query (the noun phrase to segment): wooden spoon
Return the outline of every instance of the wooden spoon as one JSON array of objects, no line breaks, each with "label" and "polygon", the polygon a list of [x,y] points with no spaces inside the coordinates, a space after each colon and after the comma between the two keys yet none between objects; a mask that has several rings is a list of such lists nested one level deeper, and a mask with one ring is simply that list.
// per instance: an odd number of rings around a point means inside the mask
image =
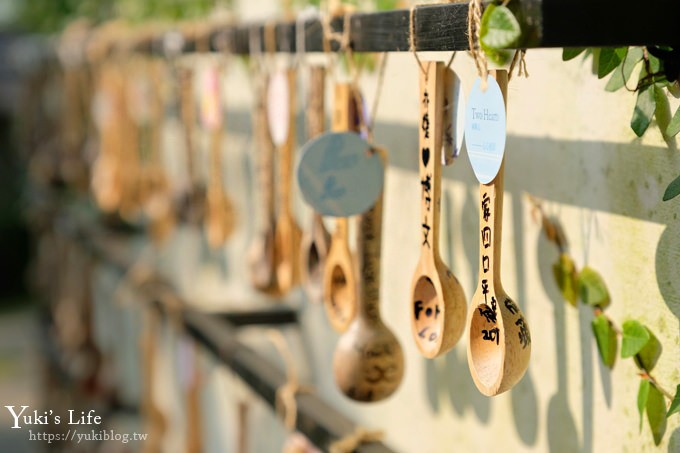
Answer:
[{"label": "wooden spoon", "polygon": [[[502,224],[504,168],[504,161],[495,177],[489,184],[480,184],[481,209],[480,214],[480,259],[479,282],[472,300],[472,308],[469,314],[468,362],[473,380],[482,394],[489,396],[494,396],[508,390],[519,381],[527,369],[531,351],[531,338],[527,323],[518,307],[507,295],[503,289],[501,281],[501,246]],[[507,103],[507,89],[508,75],[506,70],[489,71],[496,79]]]},{"label": "wooden spoon", "polygon": [[462,335],[465,326],[466,308],[466,300],[462,287],[440,257],[439,248],[439,223],[441,203],[441,176],[442,160],[440,154],[443,132],[443,107],[445,71],[449,71],[442,62],[428,62],[426,66],[426,73],[420,76],[421,110],[421,124],[419,128],[421,196],[421,254],[412,282],[412,331],[417,345],[422,354],[431,359],[451,349]]},{"label": "wooden spoon", "polygon": [[[358,303],[358,312],[348,329],[341,337],[335,351],[333,364],[335,380],[341,391],[348,397],[358,401],[369,402],[379,401],[388,397],[397,389],[401,382],[404,370],[404,361],[401,346],[393,333],[381,320],[379,307],[380,285],[380,261],[383,194],[381,194],[374,206],[360,217],[357,233],[357,243],[360,281]],[[384,150],[376,149],[385,163],[386,155]]]},{"label": "wooden spoon", "polygon": [[[173,230],[176,223],[174,207],[167,175],[163,166],[161,153],[162,147],[162,138],[164,115],[164,102],[161,83],[155,83],[152,92],[152,106],[151,113],[152,117],[151,132],[150,183],[152,189],[150,195],[146,201],[144,209],[150,221],[150,233],[154,242],[159,243],[163,242]],[[151,67],[153,80],[160,81],[163,75],[161,63],[157,63]]]},{"label": "wooden spoon", "polygon": [[296,145],[296,134],[295,113],[296,106],[295,97],[296,74],[294,69],[288,69],[286,74],[288,85],[288,132],[285,143],[279,147],[279,212],[276,223],[275,232],[275,248],[276,272],[279,289],[285,294],[300,282],[299,268],[299,255],[301,235],[301,230],[293,216],[291,195],[293,170],[293,152]]},{"label": "wooden spoon", "polygon": [[259,204],[261,211],[260,217],[262,224],[251,245],[248,254],[251,282],[255,288],[270,295],[277,296],[281,294],[276,277],[274,240],[275,234],[274,187],[273,154],[275,149],[267,127],[266,101],[267,97],[267,77],[258,77],[256,84],[255,100],[256,104],[253,113],[253,140],[259,152],[257,175],[257,184],[261,197]]},{"label": "wooden spoon", "polygon": [[[344,332],[349,326],[356,313],[356,282],[354,270],[354,258],[349,246],[348,235],[348,218],[336,218],[335,229],[331,237],[331,243],[324,268],[323,283],[323,299],[329,321],[332,327],[338,332]],[[352,86],[348,83],[339,83],[335,85],[334,100],[334,108],[332,122],[332,130],[337,132],[346,131],[358,131],[357,119],[357,108]]]},{"label": "wooden spoon", "polygon": [[200,225],[205,213],[205,198],[204,189],[199,182],[197,173],[194,148],[194,131],[196,119],[194,100],[193,83],[193,68],[186,67],[181,69],[180,75],[181,93],[181,111],[185,143],[186,165],[188,180],[188,186],[183,199],[182,213],[185,219],[190,223],[196,225]]},{"label": "wooden spoon", "polygon": [[[303,235],[301,244],[300,273],[302,283],[308,298],[311,302],[318,303],[323,299],[323,271],[330,244],[330,236],[324,225],[322,217],[319,213],[313,211],[309,230]],[[324,132],[324,120],[325,68],[321,66],[313,66],[310,72],[310,85],[307,115],[307,123],[308,139],[312,139]]]}]

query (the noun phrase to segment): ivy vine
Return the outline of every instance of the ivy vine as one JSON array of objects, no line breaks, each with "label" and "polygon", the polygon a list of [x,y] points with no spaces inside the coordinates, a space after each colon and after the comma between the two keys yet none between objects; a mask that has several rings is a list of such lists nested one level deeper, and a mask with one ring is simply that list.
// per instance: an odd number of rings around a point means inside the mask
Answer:
[{"label": "ivy vine", "polygon": [[[654,117],[665,141],[670,140],[680,132],[680,106],[671,117],[668,97],[680,98],[680,49],[664,46],[648,46],[642,47],[598,48],[564,48],[562,57],[565,62],[583,54],[584,59],[592,56],[594,71],[600,79],[611,75],[604,90],[614,92],[624,88],[632,93],[636,93],[637,98],[629,126],[637,136],[641,137],[648,129]],[[521,27],[519,22],[505,3],[487,5],[482,17],[480,31],[480,46],[490,60],[499,65],[506,65],[513,55],[512,48],[517,47],[521,37]],[[680,194],[680,175],[668,185],[663,196],[663,201],[669,201]]]},{"label": "ivy vine", "polygon": [[[619,355],[623,359],[632,358],[640,377],[640,381],[637,399],[637,406],[640,417],[640,431],[646,414],[655,445],[659,445],[666,431],[666,420],[672,415],[680,411],[680,384],[677,385],[675,396],[663,388],[651,373],[660,358],[662,351],[662,345],[650,329],[635,319],[626,320],[620,329],[607,314],[606,310],[611,301],[610,293],[601,275],[593,267],[585,266],[579,271],[573,259],[567,251],[566,238],[558,223],[547,216],[537,200],[530,196],[534,217],[540,220],[545,237],[557,247],[560,254],[552,269],[555,281],[565,301],[577,309],[579,304],[592,308],[594,316],[591,325],[600,358],[606,367],[612,370]],[[667,407],[666,399],[670,401],[671,406]]]}]

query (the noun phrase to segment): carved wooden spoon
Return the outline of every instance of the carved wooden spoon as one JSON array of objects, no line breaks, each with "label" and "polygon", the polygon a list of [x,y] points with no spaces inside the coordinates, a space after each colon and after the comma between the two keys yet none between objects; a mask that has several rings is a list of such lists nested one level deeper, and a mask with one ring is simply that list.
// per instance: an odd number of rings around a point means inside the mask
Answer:
[{"label": "carved wooden spoon", "polygon": [[299,255],[301,235],[301,230],[294,217],[292,210],[292,200],[293,154],[296,144],[295,103],[296,74],[294,69],[287,69],[286,74],[288,89],[288,131],[285,142],[279,148],[279,211],[276,223],[275,234],[275,250],[276,272],[279,289],[285,294],[300,282],[299,268]]},{"label": "carved wooden spoon", "polygon": [[[329,321],[332,327],[338,332],[344,332],[349,326],[356,313],[356,286],[354,257],[350,249],[348,238],[348,218],[337,218],[335,222],[335,229],[331,237],[331,243],[324,268],[323,283],[323,299]],[[332,120],[332,130],[337,132],[346,131],[358,131],[358,126],[356,121],[357,109],[352,86],[348,83],[339,83],[335,85],[334,98],[334,108]]]},{"label": "carved wooden spoon", "polygon": [[[504,165],[503,161],[495,178],[489,184],[480,184],[481,209],[480,214],[480,264],[478,285],[472,300],[472,307],[469,314],[468,362],[473,380],[482,394],[489,396],[494,396],[508,390],[519,381],[527,369],[531,350],[531,338],[527,323],[518,307],[506,294],[501,284],[501,249]],[[508,76],[505,70],[489,71],[496,79],[506,102]]]},{"label": "carved wooden spoon", "polygon": [[[359,287],[358,312],[348,329],[341,337],[335,351],[333,364],[335,380],[341,391],[348,397],[358,401],[369,402],[379,401],[388,397],[397,389],[401,382],[404,370],[404,362],[402,349],[396,337],[380,318],[379,302],[380,290],[380,261],[383,194],[381,194],[374,206],[360,217],[357,233],[357,241],[360,282]],[[382,159],[386,163],[386,154],[384,150],[376,149]]]},{"label": "carved wooden spoon", "polygon": [[254,287],[258,290],[274,296],[280,295],[281,291],[279,289],[276,277],[274,240],[275,232],[274,187],[273,157],[274,147],[267,126],[266,100],[267,96],[267,78],[263,76],[256,80],[255,105],[253,116],[253,140],[258,151],[257,183],[261,197],[259,204],[261,208],[260,217],[262,224],[249,249],[248,256],[251,281]]},{"label": "carved wooden spoon", "polygon": [[215,66],[208,74],[207,83],[207,94],[214,97],[213,99],[205,99],[203,107],[203,121],[210,133],[211,175],[207,191],[205,229],[209,245],[214,249],[220,247],[233,232],[235,225],[235,211],[233,203],[225,191],[223,183],[222,156],[223,115],[221,109],[220,68]]},{"label": "carved wooden spoon", "polygon": [[462,335],[465,326],[466,310],[466,299],[461,285],[442,260],[439,253],[439,223],[441,203],[441,176],[442,160],[440,154],[443,132],[443,107],[445,71],[449,71],[442,62],[428,62],[426,66],[426,74],[421,74],[420,81],[421,123],[419,129],[421,196],[421,254],[412,282],[412,330],[417,345],[422,354],[431,359],[451,349]]},{"label": "carved wooden spoon", "polygon": [[[330,236],[323,223],[322,216],[313,211],[309,230],[303,235],[301,244],[300,273],[302,283],[308,298],[312,302],[317,303],[321,301],[323,296],[323,289],[322,285],[323,271],[330,244]],[[307,123],[308,139],[312,139],[321,134],[325,130],[324,121],[325,68],[321,66],[312,66],[310,72],[310,86],[307,113]]]}]

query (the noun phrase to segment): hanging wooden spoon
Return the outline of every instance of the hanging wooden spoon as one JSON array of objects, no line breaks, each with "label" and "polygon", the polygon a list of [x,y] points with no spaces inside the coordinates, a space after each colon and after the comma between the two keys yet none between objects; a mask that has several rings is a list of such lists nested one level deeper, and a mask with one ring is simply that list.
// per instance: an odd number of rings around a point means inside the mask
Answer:
[{"label": "hanging wooden spoon", "polygon": [[194,101],[193,82],[193,69],[188,67],[183,67],[180,73],[181,95],[180,99],[182,120],[184,133],[187,176],[188,180],[182,208],[182,213],[188,222],[195,225],[200,225],[205,213],[205,198],[204,188],[199,184],[196,166],[196,158],[194,148],[194,133],[196,118]]},{"label": "hanging wooden spoon", "polygon": [[[358,311],[349,328],[341,337],[335,351],[333,366],[335,379],[338,386],[345,395],[357,401],[370,402],[379,401],[388,397],[397,389],[401,382],[404,370],[403,352],[397,339],[390,329],[381,321],[379,304],[380,288],[380,263],[383,194],[381,193],[375,205],[360,217],[357,233],[358,268],[360,277],[358,303]],[[386,162],[386,152],[380,149],[376,149],[384,163]]]},{"label": "hanging wooden spoon", "polygon": [[[300,265],[301,280],[308,298],[312,302],[316,303],[320,302],[323,296],[322,278],[326,258],[330,244],[330,236],[324,225],[322,217],[319,213],[313,211],[309,230],[302,236]],[[310,81],[309,98],[307,112],[307,123],[308,139],[312,139],[321,134],[325,130],[324,121],[325,68],[321,66],[313,66],[310,72]]]},{"label": "hanging wooden spoon", "polygon": [[204,103],[203,120],[204,126],[208,128],[210,135],[211,175],[207,191],[205,229],[209,245],[213,248],[219,248],[233,232],[235,224],[235,210],[232,202],[225,192],[223,183],[221,150],[223,129],[223,118],[221,110],[221,99],[219,81],[219,73],[217,68],[213,68],[214,74],[209,74],[207,82],[210,86],[206,87],[209,91],[208,96],[212,99],[204,99]]},{"label": "hanging wooden spoon", "polygon": [[[481,202],[480,217],[480,258],[479,281],[474,295],[468,321],[468,362],[473,380],[480,392],[487,396],[493,396],[508,390],[519,381],[527,369],[531,351],[531,338],[527,323],[518,307],[506,294],[501,284],[501,250],[504,166],[504,159],[495,178],[487,184],[480,184],[480,198]],[[507,93],[508,73],[504,70],[489,71],[497,81],[505,102],[507,102]]]},{"label": "hanging wooden spoon", "polygon": [[159,82],[153,84],[152,95],[152,112],[150,145],[151,149],[149,177],[150,181],[151,191],[144,208],[150,222],[150,232],[152,239],[155,243],[162,243],[173,230],[176,223],[174,206],[171,194],[169,181],[163,165],[162,152],[162,140],[165,104],[162,89],[162,85],[159,81],[163,78],[164,68],[160,60],[151,66],[152,80]]},{"label": "hanging wooden spoon", "polygon": [[[357,296],[354,259],[349,245],[348,236],[349,218],[337,218],[335,222],[335,229],[331,237],[331,242],[323,273],[323,299],[329,321],[332,327],[338,332],[344,332],[349,326],[356,313]],[[334,96],[334,108],[332,120],[332,128],[333,132],[352,131],[358,131],[357,110],[352,86],[348,83],[339,83],[335,85]]]},{"label": "hanging wooden spoon", "polygon": [[253,141],[258,152],[257,184],[261,198],[258,204],[261,210],[259,217],[262,223],[249,249],[248,256],[251,281],[255,289],[277,297],[280,293],[276,277],[274,240],[275,234],[274,179],[273,159],[274,147],[267,125],[266,101],[268,80],[264,75],[255,74],[255,105],[253,111]]},{"label": "hanging wooden spoon", "polygon": [[419,128],[421,197],[421,254],[412,282],[411,292],[412,298],[412,331],[417,345],[422,354],[431,359],[451,349],[462,335],[465,326],[466,310],[466,299],[461,285],[440,257],[439,248],[439,224],[441,204],[441,176],[442,160],[440,154],[443,132],[443,85],[447,69],[442,62],[430,62],[425,64],[426,72],[420,76],[421,123]]},{"label": "hanging wooden spoon", "polygon": [[293,216],[292,207],[292,200],[293,154],[296,144],[296,137],[295,112],[296,106],[295,97],[296,74],[294,69],[288,69],[285,74],[287,83],[288,117],[288,127],[285,141],[279,148],[279,210],[275,230],[275,249],[276,271],[278,286],[282,293],[286,293],[299,283],[299,255],[301,235],[301,230]]}]

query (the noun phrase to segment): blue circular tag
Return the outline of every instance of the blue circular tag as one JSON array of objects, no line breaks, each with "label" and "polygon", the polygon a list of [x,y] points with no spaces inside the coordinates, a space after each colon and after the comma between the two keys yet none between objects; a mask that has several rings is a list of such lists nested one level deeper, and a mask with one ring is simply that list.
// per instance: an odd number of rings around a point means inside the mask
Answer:
[{"label": "blue circular tag", "polygon": [[487,77],[487,89],[483,92],[480,87],[481,79],[477,77],[475,81],[467,102],[465,125],[465,141],[468,155],[476,177],[481,184],[488,184],[493,180],[499,171],[503,158],[506,139],[506,115],[503,95],[497,82],[493,77]]},{"label": "blue circular tag", "polygon": [[297,167],[297,180],[304,199],[314,210],[325,216],[346,217],[361,214],[374,205],[383,188],[384,176],[384,167],[379,155],[371,151],[371,146],[357,134],[352,132],[326,133],[309,142],[302,148]]}]

